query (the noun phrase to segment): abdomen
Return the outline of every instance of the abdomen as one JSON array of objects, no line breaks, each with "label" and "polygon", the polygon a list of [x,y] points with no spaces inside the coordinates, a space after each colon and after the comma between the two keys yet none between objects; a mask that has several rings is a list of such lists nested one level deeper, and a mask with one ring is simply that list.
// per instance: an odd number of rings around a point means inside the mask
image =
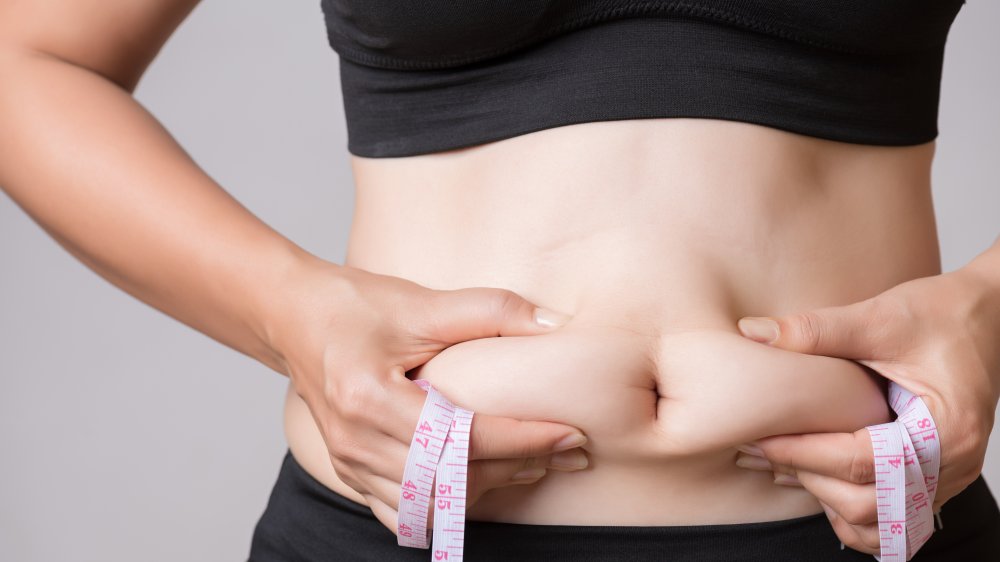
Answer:
[{"label": "abdomen", "polygon": [[[479,339],[453,345],[411,374],[427,379],[458,404],[478,412],[569,423],[588,433],[591,466],[580,472],[551,472],[537,484],[491,489],[469,512],[470,518],[524,523],[676,525],[766,521],[821,512],[819,504],[804,490],[774,485],[770,474],[736,468],[734,445],[770,434],[854,430],[889,419],[880,380],[854,361],[781,351],[739,336],[735,322],[744,315],[778,315],[855,302],[909,279],[940,272],[929,185],[931,146],[869,147],[821,140],[743,123],[693,119],[652,119],[591,123],[555,128],[445,154],[392,159],[351,158],[358,187],[347,265],[406,278],[435,289],[487,286],[511,289],[534,303],[575,315],[569,324],[547,335]],[[310,432],[308,414],[298,410],[289,435],[300,442],[292,452],[315,459],[305,467],[339,490],[318,435],[297,439]]]}]

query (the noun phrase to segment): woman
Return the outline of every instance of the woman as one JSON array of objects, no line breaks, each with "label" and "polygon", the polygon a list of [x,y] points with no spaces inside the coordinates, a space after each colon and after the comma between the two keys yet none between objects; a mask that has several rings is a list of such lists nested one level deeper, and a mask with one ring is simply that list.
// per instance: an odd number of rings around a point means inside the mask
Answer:
[{"label": "woman", "polygon": [[[392,533],[403,461],[424,395],[405,377],[427,379],[455,402],[476,411],[471,468],[468,559],[661,559],[666,551],[681,559],[867,559],[879,544],[863,517],[849,516],[860,528],[831,525],[814,489],[775,485],[768,471],[745,471],[734,463],[741,444],[771,435],[857,431],[890,418],[881,377],[856,362],[761,345],[739,334],[737,319],[857,302],[940,273],[929,184],[936,85],[934,47],[951,18],[932,10],[911,24],[908,44],[874,33],[895,14],[861,10],[850,18],[780,20],[792,3],[765,15],[665,6],[663,11],[608,12],[591,21],[580,17],[586,3],[517,12],[473,3],[444,12],[425,6],[412,13],[384,2],[324,3],[333,46],[340,49],[357,199],[348,257],[343,266],[317,260],[256,220],[209,180],[127,95],[156,51],[192,6],[163,2],[93,20],[77,34],[32,35],[4,53],[8,70],[35,80],[60,80],[93,115],[65,111],[75,126],[141,139],[125,156],[94,152],[89,161],[112,162],[47,202],[41,196],[64,183],[58,170],[40,173],[43,150],[20,149],[1,165],[0,184],[69,251],[127,291],[290,377],[285,420],[290,452],[255,535],[251,559],[426,559],[428,552],[397,547]],[[996,503],[981,481],[944,504],[943,516],[984,513],[978,527],[945,524],[917,559],[952,559],[963,547],[980,556],[995,555]],[[996,250],[947,281],[962,304],[996,289]],[[923,388],[943,431],[969,398]],[[138,182],[159,224],[114,197]],[[212,224],[213,239],[177,235],[178,224]],[[767,468],[811,478],[779,455]],[[29,19],[28,8],[7,8],[6,21]],[[532,323],[535,305],[568,314],[543,314],[544,324]],[[797,21],[812,22],[804,37],[788,31]],[[33,121],[25,117],[14,125],[28,132]],[[977,397],[996,406],[995,391]],[[840,552],[840,540],[858,552]]]}]

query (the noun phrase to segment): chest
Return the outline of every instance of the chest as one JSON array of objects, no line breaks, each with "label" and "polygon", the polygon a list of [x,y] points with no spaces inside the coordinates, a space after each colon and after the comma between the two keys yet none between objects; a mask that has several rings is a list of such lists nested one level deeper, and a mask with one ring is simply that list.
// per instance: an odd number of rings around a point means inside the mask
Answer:
[{"label": "chest", "polygon": [[681,1],[659,0],[634,1],[620,0],[321,0],[331,45],[343,55],[353,58],[382,55],[399,63],[439,63],[496,57],[562,33],[611,19],[626,18],[694,18],[744,28],[812,45],[863,53],[896,53],[923,49],[943,43],[951,23],[965,0],[841,0],[834,2],[783,0],[691,0]]}]

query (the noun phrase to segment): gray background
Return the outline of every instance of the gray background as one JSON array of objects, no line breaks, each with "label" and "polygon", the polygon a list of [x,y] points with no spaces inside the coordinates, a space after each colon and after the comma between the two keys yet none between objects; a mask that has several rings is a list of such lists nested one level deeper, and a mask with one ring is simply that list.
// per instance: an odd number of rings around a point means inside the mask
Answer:
[{"label": "gray background", "polygon": [[[0,198],[0,559],[15,561],[200,561],[245,560],[253,527],[263,509],[285,448],[280,416],[287,379],[151,308],[104,281],[65,252],[4,195]],[[318,0],[279,3],[217,0],[201,4],[170,40],[141,82],[136,94],[211,176],[265,221],[309,251],[342,264],[353,201],[335,53],[328,48]],[[1000,84],[996,70],[1000,39],[992,28],[1000,18],[1000,3],[977,0],[964,6],[952,29],[946,53],[934,189],[945,270],[957,269],[988,246],[1000,232],[1000,187],[998,183]],[[985,472],[1000,492],[1000,439],[995,432]]]}]

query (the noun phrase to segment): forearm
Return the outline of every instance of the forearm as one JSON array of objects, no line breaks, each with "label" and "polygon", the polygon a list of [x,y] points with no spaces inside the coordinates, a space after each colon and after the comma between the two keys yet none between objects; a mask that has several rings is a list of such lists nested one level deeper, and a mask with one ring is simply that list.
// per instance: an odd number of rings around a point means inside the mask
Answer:
[{"label": "forearm", "polygon": [[72,255],[114,285],[179,321],[285,374],[282,360],[269,341],[268,315],[275,306],[285,278],[315,258],[259,220],[204,173],[161,125],[129,93],[98,74],[45,55],[4,53],[0,59],[0,185],[27,214]]}]

